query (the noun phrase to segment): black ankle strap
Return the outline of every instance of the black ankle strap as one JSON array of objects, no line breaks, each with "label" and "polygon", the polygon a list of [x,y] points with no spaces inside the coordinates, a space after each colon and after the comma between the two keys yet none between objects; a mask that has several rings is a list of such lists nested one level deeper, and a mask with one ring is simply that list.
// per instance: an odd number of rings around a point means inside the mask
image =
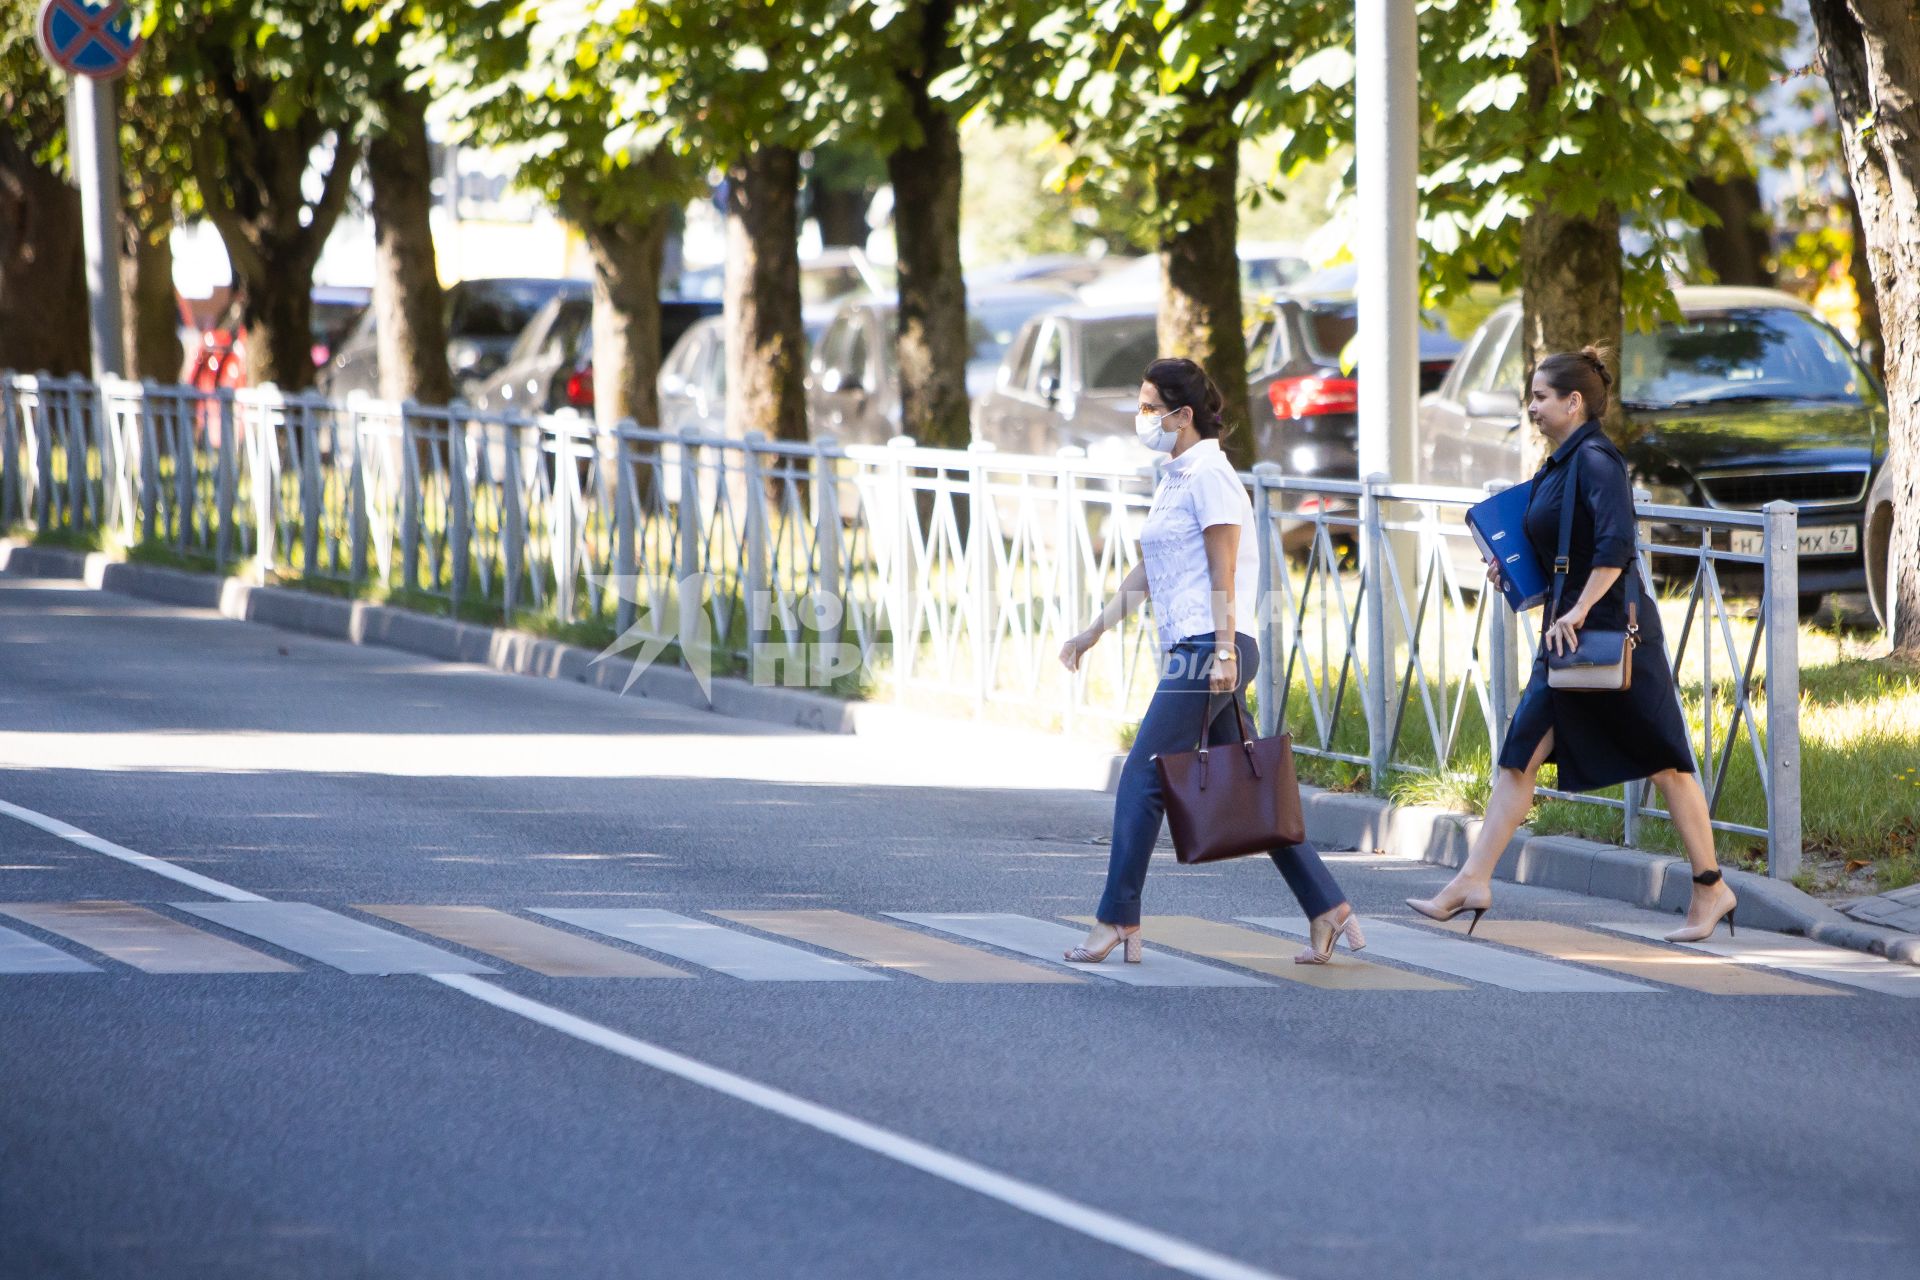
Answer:
[{"label": "black ankle strap", "polygon": [[1720,883],[1723,877],[1721,871],[1717,868],[1710,871],[1692,876],[1694,883],[1704,886],[1710,886]]}]

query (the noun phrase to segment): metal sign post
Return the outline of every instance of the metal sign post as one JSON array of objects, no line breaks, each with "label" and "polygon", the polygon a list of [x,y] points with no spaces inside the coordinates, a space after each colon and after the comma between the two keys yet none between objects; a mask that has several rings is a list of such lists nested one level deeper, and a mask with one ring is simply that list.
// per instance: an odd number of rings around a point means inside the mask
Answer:
[{"label": "metal sign post", "polygon": [[113,81],[126,71],[140,47],[133,16],[121,0],[42,0],[36,30],[42,51],[55,67],[68,73],[68,145],[81,193],[94,379],[125,373],[120,261],[123,236],[117,110]]}]

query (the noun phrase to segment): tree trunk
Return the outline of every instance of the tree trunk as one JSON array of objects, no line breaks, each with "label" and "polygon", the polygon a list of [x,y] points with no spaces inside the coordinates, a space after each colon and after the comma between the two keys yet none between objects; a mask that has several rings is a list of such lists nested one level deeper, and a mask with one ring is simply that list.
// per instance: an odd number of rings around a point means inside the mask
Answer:
[{"label": "tree trunk", "polygon": [[950,63],[949,29],[953,16],[953,0],[935,0],[921,7],[920,58],[913,72],[900,75],[919,138],[918,145],[897,147],[889,157],[888,168],[895,194],[894,218],[898,264],[898,354],[902,403],[902,432],[931,447],[964,448],[970,442],[969,403],[965,379],[970,350],[967,330],[966,293],[960,254],[961,151],[957,122],[928,92],[928,83]]},{"label": "tree trunk", "polygon": [[1721,224],[1700,229],[1707,264],[1722,285],[1771,287],[1775,280],[1768,265],[1770,220],[1762,203],[1756,178],[1748,171],[1723,180],[1700,175],[1688,180],[1688,192],[1713,212]]},{"label": "tree trunk", "polygon": [[1875,288],[1868,261],[1867,238],[1857,201],[1853,198],[1850,187],[1844,204],[1849,217],[1853,247],[1848,264],[1849,275],[1857,298],[1858,320],[1856,342],[1867,358],[1874,372],[1884,383],[1886,375],[1884,361],[1885,345]]},{"label": "tree trunk", "polygon": [[[1559,192],[1580,190],[1585,184],[1587,157],[1564,154],[1552,163],[1558,180],[1544,183],[1546,194],[1534,206],[1522,228],[1519,264],[1522,282],[1523,385],[1517,388],[1524,406],[1534,367],[1547,355],[1578,350],[1590,344],[1605,346],[1616,392],[1623,327],[1623,260],[1618,209],[1609,202],[1589,213],[1568,213],[1558,198]],[[1543,105],[1559,74],[1551,43],[1536,41],[1528,68],[1530,102]],[[1544,438],[1530,428],[1522,433],[1522,472],[1533,470],[1548,453]],[[1602,419],[1606,431],[1618,442],[1625,422],[1615,395]],[[1582,28],[1559,30],[1559,41],[1570,48],[1581,38]],[[1603,97],[1590,108],[1597,113],[1613,109]]]},{"label": "tree trunk", "polygon": [[664,207],[648,218],[611,223],[579,222],[594,265],[593,300],[593,361],[595,421],[608,430],[628,419],[650,429],[660,423],[656,386],[661,356],[660,286],[670,211]]},{"label": "tree trunk", "polygon": [[1841,132],[1885,341],[1883,359],[1889,404],[1889,467],[1893,472],[1894,517],[1891,546],[1895,652],[1920,659],[1920,14],[1910,0],[1812,0],[1810,6],[1839,120],[1847,123]]},{"label": "tree trunk", "polygon": [[86,375],[91,366],[79,193],[53,170],[38,163],[6,130],[0,130],[0,370]]},{"label": "tree trunk", "polygon": [[734,437],[758,430],[775,439],[799,441],[809,438],[804,389],[805,338],[802,327],[797,238],[798,155],[789,147],[761,146],[741,156],[728,174],[725,288],[727,381],[726,430]]},{"label": "tree trunk", "polygon": [[[1255,461],[1250,424],[1247,419],[1248,391],[1237,238],[1237,195],[1239,136],[1227,114],[1232,106],[1224,103],[1220,118],[1189,130],[1179,149],[1189,163],[1157,169],[1153,182],[1162,210],[1182,209],[1184,227],[1162,234],[1158,246],[1163,282],[1157,322],[1158,343],[1162,356],[1191,358],[1209,374],[1222,392],[1225,427],[1220,444],[1235,468],[1248,469]],[[1210,155],[1213,163],[1203,168],[1190,160]]]},{"label": "tree trunk", "polygon": [[370,140],[366,153],[376,253],[375,300],[380,395],[383,399],[443,406],[453,398],[454,388],[448,361],[444,299],[438,275],[435,246],[429,217],[433,202],[423,97],[394,84],[381,94],[385,127]]},{"label": "tree trunk", "polygon": [[128,377],[171,384],[181,378],[185,355],[180,334],[180,310],[173,277],[173,257],[170,241],[171,225],[144,229],[136,225],[129,227],[127,251],[123,256],[123,313],[125,324],[124,344],[131,361]]}]

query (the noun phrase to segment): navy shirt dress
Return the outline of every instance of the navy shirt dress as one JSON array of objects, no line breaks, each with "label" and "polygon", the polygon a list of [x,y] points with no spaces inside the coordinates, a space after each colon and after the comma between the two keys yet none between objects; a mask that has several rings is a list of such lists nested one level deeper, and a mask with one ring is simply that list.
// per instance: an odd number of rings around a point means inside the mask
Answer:
[{"label": "navy shirt dress", "polygon": [[[1694,772],[1687,730],[1676,700],[1658,612],[1643,586],[1637,610],[1639,633],[1630,688],[1621,692],[1558,691],[1548,686],[1545,644],[1541,645],[1528,684],[1513,717],[1498,760],[1503,768],[1524,769],[1549,729],[1555,739],[1547,761],[1557,765],[1560,790],[1589,792],[1671,769]],[[1554,451],[1534,478],[1525,521],[1527,536],[1542,564],[1550,569],[1557,557],[1562,502],[1576,502],[1569,542],[1569,570],[1562,593],[1563,609],[1570,609],[1580,596],[1594,567],[1623,568],[1622,577],[1593,605],[1583,626],[1603,630],[1623,629],[1627,623],[1626,574],[1639,572],[1634,562],[1635,520],[1625,458],[1603,432],[1598,420],[1588,420]],[[1568,464],[1577,449],[1580,455],[1577,493],[1568,494]],[[1552,602],[1542,606],[1544,632]]]}]

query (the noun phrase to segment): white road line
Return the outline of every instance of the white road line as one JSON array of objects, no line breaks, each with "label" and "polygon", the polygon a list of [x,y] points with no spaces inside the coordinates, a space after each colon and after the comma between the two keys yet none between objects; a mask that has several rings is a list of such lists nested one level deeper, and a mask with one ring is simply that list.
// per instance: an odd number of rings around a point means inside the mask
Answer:
[{"label": "white road line", "polygon": [[[1718,937],[1694,943],[1675,944],[1737,963],[1782,970],[1830,982],[1900,997],[1920,999],[1920,969],[1860,952],[1830,946],[1801,936],[1761,934],[1756,936]],[[1632,923],[1597,923],[1595,927],[1661,942],[1671,926],[1665,922],[1655,925]]]},{"label": "white road line", "polygon": [[881,1127],[532,1000],[485,980],[456,975],[433,975],[432,980],[495,1007],[633,1061],[757,1107],[1187,1275],[1215,1280],[1285,1280],[1272,1273],[1117,1217]]},{"label": "white road line", "polygon": [[18,975],[64,973],[99,973],[96,966],[40,941],[10,929],[0,927],[0,974]]},{"label": "white road line", "polygon": [[0,813],[18,820],[81,847],[116,859],[216,897],[230,901],[261,902],[265,898],[160,859],[119,846],[49,816],[0,800]]},{"label": "white road line", "polygon": [[[891,1131],[523,997],[487,981],[464,975],[436,974],[429,980],[578,1040],[766,1110],[1067,1229],[1200,1280],[1289,1280],[1280,1274],[1266,1271],[1157,1231],[1130,1222]],[[267,901],[256,895],[115,845],[116,857],[181,882],[189,876],[207,893],[233,901]],[[0,811],[67,838],[96,839],[61,822],[0,802]]]},{"label": "white road line", "polygon": [[648,908],[534,908],[535,913],[618,940],[636,944],[743,980],[769,982],[886,981],[885,976],[844,962],[664,910]]},{"label": "white road line", "polygon": [[[1081,942],[1085,930],[1012,913],[893,913],[892,918],[1058,964],[1065,950]],[[1238,970],[1229,971],[1154,948],[1149,925],[1142,964],[1123,964],[1120,955],[1111,956],[1105,964],[1075,966],[1090,976],[1135,986],[1154,987],[1227,987],[1270,988],[1270,984]]]}]

